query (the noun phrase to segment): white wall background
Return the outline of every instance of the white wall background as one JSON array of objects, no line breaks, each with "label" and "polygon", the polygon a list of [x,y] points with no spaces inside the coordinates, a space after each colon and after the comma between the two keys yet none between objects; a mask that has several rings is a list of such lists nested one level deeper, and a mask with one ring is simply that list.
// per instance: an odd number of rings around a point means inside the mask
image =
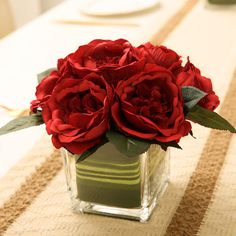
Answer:
[{"label": "white wall background", "polygon": [[64,0],[40,0],[41,2],[41,6],[43,11],[47,10],[52,7],[63,1]]},{"label": "white wall background", "polygon": [[65,0],[8,0],[11,10],[15,28],[17,28],[38,16],[43,12],[54,6]]}]

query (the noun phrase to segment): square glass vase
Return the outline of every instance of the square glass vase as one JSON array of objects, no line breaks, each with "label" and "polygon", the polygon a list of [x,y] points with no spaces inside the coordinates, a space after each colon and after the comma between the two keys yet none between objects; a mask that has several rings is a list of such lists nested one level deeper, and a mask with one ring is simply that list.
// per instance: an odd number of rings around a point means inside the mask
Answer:
[{"label": "square glass vase", "polygon": [[76,163],[74,155],[69,152],[65,149],[60,149],[64,164],[67,187],[71,199],[73,211],[77,213],[90,213],[129,219],[133,220],[137,220],[141,222],[146,222],[151,215],[161,196],[164,192],[167,186],[169,178],[169,151],[162,150],[160,146],[155,144],[151,145],[147,152],[135,157],[128,157],[121,153],[109,142],[102,146],[93,154],[81,162]]}]

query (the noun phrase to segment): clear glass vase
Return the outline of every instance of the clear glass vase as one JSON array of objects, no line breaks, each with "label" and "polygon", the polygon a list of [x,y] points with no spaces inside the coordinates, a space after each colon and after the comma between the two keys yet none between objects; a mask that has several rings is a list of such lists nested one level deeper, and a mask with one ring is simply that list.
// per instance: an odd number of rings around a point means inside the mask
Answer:
[{"label": "clear glass vase", "polygon": [[136,157],[128,157],[122,154],[110,143],[106,143],[93,154],[81,162],[75,163],[75,157],[65,149],[61,149],[65,170],[67,187],[69,192],[72,203],[72,207],[75,212],[91,213],[130,219],[137,220],[144,222],[148,220],[161,195],[164,191],[168,183],[169,175],[169,153],[162,150],[159,145],[151,145],[148,151]]}]

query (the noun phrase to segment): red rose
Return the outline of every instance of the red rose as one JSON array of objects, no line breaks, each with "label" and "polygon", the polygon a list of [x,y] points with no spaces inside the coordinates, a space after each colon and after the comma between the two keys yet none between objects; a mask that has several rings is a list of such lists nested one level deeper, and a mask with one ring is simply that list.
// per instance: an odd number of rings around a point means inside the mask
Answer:
[{"label": "red rose", "polygon": [[113,92],[111,88],[101,76],[94,73],[90,73],[82,79],[67,78],[59,81],[54,88],[50,97],[44,104],[42,108],[42,113],[48,134],[52,134],[52,141],[55,147],[58,148],[64,147],[71,152],[77,154],[82,153],[95,145],[100,143],[102,137],[109,127],[110,108],[113,96]]},{"label": "red rose", "polygon": [[155,46],[149,42],[147,43],[138,47],[138,48],[142,58],[145,58],[148,63],[150,63],[158,65],[170,70],[173,71],[177,70],[181,65],[182,61],[180,60],[180,56],[175,52],[173,50],[169,49],[164,46]]},{"label": "red rose", "polygon": [[73,71],[73,73],[79,76],[83,76],[91,72],[97,72],[102,74],[107,81],[111,84],[116,85],[118,81],[126,78],[131,76],[139,71],[141,71],[144,65],[144,61],[139,58],[137,53],[134,47],[127,41],[123,39],[119,39],[114,41],[110,40],[95,40],[86,45],[80,46],[76,52],[71,54],[67,57],[69,64]]},{"label": "red rose", "polygon": [[75,78],[76,76],[76,74],[74,74],[71,66],[68,60],[68,59],[71,54],[68,55],[68,56],[63,59],[59,59],[57,65],[58,73],[62,79],[63,78],[69,77],[73,75]]},{"label": "red rose", "polygon": [[49,75],[42,80],[41,83],[37,86],[35,96],[36,94],[37,100],[33,100],[31,103],[31,110],[34,112],[38,111],[37,110],[37,108],[42,107],[44,103],[48,100],[55,86],[55,85],[59,79],[59,76],[57,71],[52,71]]},{"label": "red rose", "polygon": [[162,67],[151,64],[147,64],[144,71],[124,81],[119,82],[116,89],[117,98],[112,108],[112,116],[115,123],[119,130],[124,133],[133,136],[143,139],[152,139],[163,142],[177,141],[178,142],[181,137],[187,135],[191,129],[191,126],[189,122],[185,120],[183,110],[183,98],[182,100],[180,89],[174,82],[173,74]]},{"label": "red rose", "polygon": [[204,98],[200,100],[199,105],[200,105],[205,108],[212,111],[218,106],[220,102],[218,97],[213,90],[212,85],[212,83],[210,79],[203,76],[201,74],[200,70],[193,65],[189,60],[184,67],[182,69],[177,76],[176,81],[176,83],[180,86],[193,86],[207,93],[208,95],[204,97]]}]

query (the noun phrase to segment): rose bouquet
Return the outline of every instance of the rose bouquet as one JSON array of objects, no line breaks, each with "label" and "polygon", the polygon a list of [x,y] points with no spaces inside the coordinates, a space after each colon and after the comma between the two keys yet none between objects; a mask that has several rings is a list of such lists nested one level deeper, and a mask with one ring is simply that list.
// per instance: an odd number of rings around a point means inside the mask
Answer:
[{"label": "rose bouquet", "polygon": [[[79,199],[90,203],[89,205],[79,205],[79,209],[106,213],[106,210],[98,210],[91,203],[126,208],[134,208],[137,210],[129,214],[127,210],[118,212],[124,215],[146,220],[149,216],[155,204],[155,195],[161,189],[152,186],[164,181],[153,173],[161,166],[155,160],[156,153],[166,149],[170,146],[180,148],[178,143],[182,137],[193,134],[190,121],[194,122],[206,127],[236,132],[235,128],[226,120],[213,111],[219,104],[219,99],[213,90],[211,80],[203,76],[198,68],[193,65],[188,58],[185,64],[176,52],[163,46],[155,46],[148,43],[135,47],[123,39],[113,40],[94,40],[87,44],[79,47],[78,50],[62,59],[58,60],[57,68],[50,69],[38,76],[39,84],[36,89],[36,99],[31,102],[31,115],[24,117],[20,117],[12,121],[0,129],[0,135],[24,128],[45,123],[47,132],[52,138],[53,145],[57,148],[63,148],[67,151],[65,156],[72,155],[76,163],[76,168]],[[136,157],[141,156],[145,153],[152,157],[146,165],[152,170],[147,170],[146,175],[141,172],[147,167]],[[117,207],[115,211],[109,210],[107,214],[118,215]],[[145,191],[148,180],[149,198]],[[147,181],[141,180],[141,176],[149,176]],[[134,157],[127,160],[123,157]],[[159,151],[153,147],[161,147]],[[162,190],[165,186],[160,184]],[[69,183],[68,189],[72,189]]]},{"label": "rose bouquet", "polygon": [[[127,41],[123,39],[113,41],[109,40],[95,40],[86,45],[80,46],[76,52],[70,54],[63,59],[59,59],[57,68],[48,70],[42,74],[49,74],[40,80],[36,90],[36,99],[31,102],[31,113],[29,117],[19,118],[11,122],[1,129],[2,134],[30,126],[45,123],[47,132],[52,138],[52,142],[57,149],[63,147],[74,154],[78,154],[83,157],[87,156],[93,152],[100,146],[110,141],[122,152],[132,155],[144,152],[151,144],[156,143],[165,149],[169,146],[179,147],[178,142],[182,137],[192,133],[190,120],[207,127],[235,132],[234,128],[228,122],[213,111],[219,104],[219,99],[213,90],[211,80],[201,75],[201,71],[188,60],[186,64],[182,65],[181,57],[175,52],[163,46],[155,46],[149,43],[134,47]],[[124,145],[127,141],[130,145]]]}]

